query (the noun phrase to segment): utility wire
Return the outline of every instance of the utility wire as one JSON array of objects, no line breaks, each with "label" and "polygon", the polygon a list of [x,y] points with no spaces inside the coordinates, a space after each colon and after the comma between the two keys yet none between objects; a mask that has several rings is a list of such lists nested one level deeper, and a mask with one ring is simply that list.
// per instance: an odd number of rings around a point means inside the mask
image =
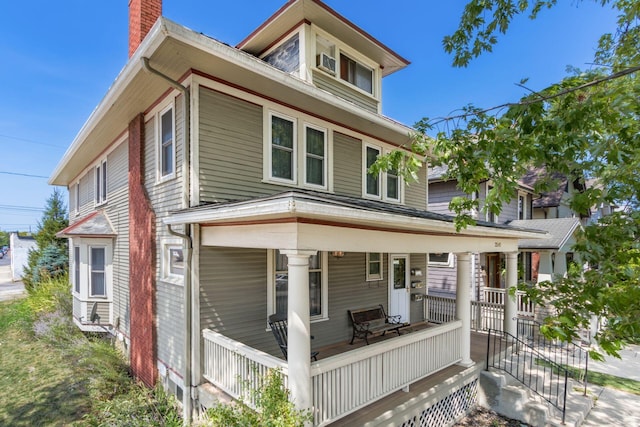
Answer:
[{"label": "utility wire", "polygon": [[52,147],[60,149],[64,149],[67,147],[61,147],[63,146],[53,144],[36,141],[19,137],[8,135],[0,134],[0,138],[4,138],[16,140],[33,144]]},{"label": "utility wire", "polygon": [[32,174],[20,173],[4,171],[0,171],[0,174],[5,174],[19,176],[31,177],[36,178],[41,178],[46,179],[50,178],[48,176],[36,175]]},{"label": "utility wire", "polygon": [[29,206],[13,205],[8,205],[0,204],[0,209],[13,210],[32,211],[37,212],[41,212],[45,209],[42,208]]}]

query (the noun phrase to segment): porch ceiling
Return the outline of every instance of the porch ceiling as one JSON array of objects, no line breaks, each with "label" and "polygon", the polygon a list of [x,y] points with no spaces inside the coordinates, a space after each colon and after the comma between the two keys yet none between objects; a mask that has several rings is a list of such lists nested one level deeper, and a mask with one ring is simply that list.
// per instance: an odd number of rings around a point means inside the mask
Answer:
[{"label": "porch ceiling", "polygon": [[518,239],[531,239],[548,237],[546,233],[527,229],[484,223],[456,232],[452,217],[403,206],[342,196],[303,191],[292,191],[253,200],[208,205],[175,212],[165,220],[165,224],[198,224],[203,225],[201,235],[203,245],[212,246],[250,247],[278,249],[310,249],[332,251],[421,253],[436,252],[510,252],[518,250]]}]

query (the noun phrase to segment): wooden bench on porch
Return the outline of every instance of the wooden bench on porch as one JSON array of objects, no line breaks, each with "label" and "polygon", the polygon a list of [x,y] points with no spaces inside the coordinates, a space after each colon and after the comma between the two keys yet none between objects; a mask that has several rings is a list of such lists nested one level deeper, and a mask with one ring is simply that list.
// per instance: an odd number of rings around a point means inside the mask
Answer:
[{"label": "wooden bench on porch", "polygon": [[355,338],[363,338],[368,346],[368,335],[385,335],[387,331],[396,331],[400,336],[400,329],[409,325],[409,323],[404,323],[400,321],[401,316],[387,316],[382,304],[374,307],[354,309],[355,310],[347,310],[351,319],[353,328],[353,335],[350,344],[353,344]]}]

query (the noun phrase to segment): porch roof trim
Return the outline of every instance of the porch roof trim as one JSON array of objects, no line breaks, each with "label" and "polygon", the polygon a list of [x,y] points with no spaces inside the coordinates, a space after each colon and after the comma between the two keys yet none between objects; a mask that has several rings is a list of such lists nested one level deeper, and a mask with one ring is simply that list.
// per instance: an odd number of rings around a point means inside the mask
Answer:
[{"label": "porch roof trim", "polygon": [[518,239],[543,239],[549,237],[548,232],[480,221],[475,225],[457,232],[451,216],[399,205],[351,197],[300,190],[296,190],[249,200],[224,202],[199,206],[173,212],[163,220],[165,224],[173,225],[188,224],[202,224],[217,225],[264,222],[293,218],[304,218],[330,222],[398,230],[405,231],[428,232],[441,235]]}]

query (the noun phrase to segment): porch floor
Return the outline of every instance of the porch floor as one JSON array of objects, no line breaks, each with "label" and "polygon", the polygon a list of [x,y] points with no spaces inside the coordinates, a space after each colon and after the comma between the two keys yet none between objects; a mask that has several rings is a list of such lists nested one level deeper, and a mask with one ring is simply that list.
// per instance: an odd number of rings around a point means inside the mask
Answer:
[{"label": "porch floor", "polygon": [[[393,393],[378,401],[358,410],[351,414],[329,425],[332,427],[349,426],[363,426],[367,423],[388,412],[391,411],[410,400],[422,394],[448,379],[461,373],[469,368],[457,365],[453,365],[410,385],[408,393],[401,390]],[[480,370],[484,366],[486,358],[487,344],[487,335],[481,333],[471,332],[471,359],[475,362],[475,366]],[[375,338],[369,342],[376,342],[396,336],[398,334],[387,334],[386,336]],[[411,327],[417,330],[434,325],[432,324],[421,324]],[[357,340],[363,343],[354,343],[353,347],[346,343],[346,346],[357,349],[356,345],[361,346],[367,344],[362,340]],[[326,348],[318,349],[322,352],[327,351],[326,357],[330,357],[329,351],[337,345],[330,348]],[[347,351],[342,348],[342,352]]]}]

